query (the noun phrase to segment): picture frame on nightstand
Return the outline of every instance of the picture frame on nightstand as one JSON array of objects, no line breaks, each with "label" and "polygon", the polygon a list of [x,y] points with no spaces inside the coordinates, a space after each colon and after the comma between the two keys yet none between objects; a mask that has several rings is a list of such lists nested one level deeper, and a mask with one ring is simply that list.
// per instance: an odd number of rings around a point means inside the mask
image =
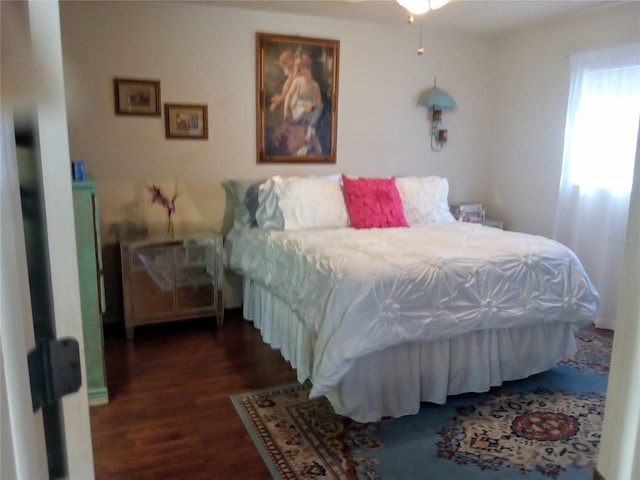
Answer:
[{"label": "picture frame on nightstand", "polygon": [[472,222],[480,222],[485,219],[485,215],[486,209],[483,203],[470,203],[464,202],[450,205],[450,210],[455,219],[459,221]]},{"label": "picture frame on nightstand", "polygon": [[450,205],[450,211],[457,221],[474,223],[478,223],[486,226],[504,229],[504,223],[502,219],[488,218],[486,216],[486,207],[483,203],[463,202]]}]

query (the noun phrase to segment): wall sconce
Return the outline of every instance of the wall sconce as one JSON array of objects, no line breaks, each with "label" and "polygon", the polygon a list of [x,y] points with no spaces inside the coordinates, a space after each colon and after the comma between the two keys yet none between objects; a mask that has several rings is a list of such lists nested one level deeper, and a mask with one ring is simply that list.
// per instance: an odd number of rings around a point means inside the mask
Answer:
[{"label": "wall sconce", "polygon": [[417,101],[417,105],[425,107],[432,112],[432,116],[431,121],[432,125],[431,140],[431,149],[436,152],[441,150],[447,142],[449,132],[445,129],[438,129],[442,120],[442,112],[455,109],[456,104],[452,97],[446,92],[436,86],[436,80],[434,77],[434,86],[421,93]]}]

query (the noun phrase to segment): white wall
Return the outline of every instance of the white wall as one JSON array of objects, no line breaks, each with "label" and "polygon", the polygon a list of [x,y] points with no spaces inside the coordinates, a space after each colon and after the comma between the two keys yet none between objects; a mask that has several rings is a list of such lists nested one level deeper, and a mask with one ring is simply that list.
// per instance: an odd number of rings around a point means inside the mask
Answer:
[{"label": "white wall", "polygon": [[[224,197],[219,180],[231,177],[259,177],[277,173],[320,173],[340,171],[356,174],[383,175],[410,173],[437,173],[454,177],[452,192],[474,196],[485,191],[484,163],[489,148],[477,149],[488,132],[485,114],[489,104],[489,46],[475,39],[425,31],[426,54],[420,57],[415,54],[420,31],[404,24],[394,27],[300,17],[235,10],[212,5],[133,2],[66,2],[61,5],[69,106],[72,157],[85,159],[87,171],[98,181],[103,221],[107,227],[123,219],[122,208],[140,200],[148,221],[163,220],[162,211],[137,196],[152,179],[172,183],[176,177],[185,188],[184,198],[179,199],[176,221],[179,226],[189,204],[188,218],[215,227],[220,226]],[[338,158],[336,166],[256,165],[255,142],[255,35],[257,31],[333,38],[341,40],[339,89]],[[165,140],[163,119],[114,115],[112,81],[114,77],[152,78],[161,80],[162,102],[188,102],[209,104],[209,141]],[[445,114],[444,123],[451,133],[448,147],[438,155],[428,149],[426,111],[414,105],[419,92],[432,84],[435,75],[440,85],[455,97],[461,107],[456,113]],[[110,240],[108,227],[104,239]]]},{"label": "white wall", "polygon": [[[177,201],[176,232],[190,222],[218,229],[222,226],[225,196],[220,184],[225,178],[258,178],[276,174],[306,174],[343,172],[355,175],[436,174],[451,178],[451,199],[485,200],[489,143],[490,78],[492,53],[487,40],[444,32],[424,31],[425,55],[416,55],[420,32],[416,25],[387,26],[238,10],[201,3],[137,2],[91,2],[62,2],[61,10],[71,157],[85,160],[87,173],[98,182],[107,292],[107,315],[120,315],[120,305],[116,239],[119,233],[145,224],[158,231],[164,227],[164,212],[159,206],[150,204],[145,187],[153,181],[163,182],[170,191],[176,178],[181,192]],[[333,165],[256,165],[255,128],[255,32],[291,34],[340,40],[337,164]],[[112,81],[114,77],[160,79],[162,102],[208,104],[209,141],[165,139],[163,118],[115,116]],[[458,111],[444,114],[443,127],[449,129],[449,143],[442,153],[432,153],[428,142],[429,126],[426,109],[415,107],[418,93],[431,86],[436,75],[440,86],[457,99]]]},{"label": "white wall", "polygon": [[[177,178],[181,192],[177,202],[176,230],[198,223],[218,230],[223,223],[225,196],[219,182],[227,178],[260,178],[275,174],[308,174],[342,172],[356,175],[435,174],[450,178],[450,201],[485,201],[489,216],[503,218],[508,229],[551,236],[561,166],[569,75],[568,53],[638,40],[640,36],[640,1],[603,9],[587,15],[561,19],[491,39],[428,29],[424,32],[425,55],[415,55],[420,33],[416,25],[389,26],[231,9],[203,3],[139,2],[91,2],[62,2],[61,15],[71,157],[85,159],[87,172],[97,181],[102,221],[108,318],[121,315],[116,244],[118,233],[141,227],[162,230],[164,210],[149,203],[146,186],[157,180],[171,190]],[[340,40],[337,164],[333,165],[257,165],[255,149],[255,32],[292,34]],[[163,103],[204,103],[209,107],[209,141],[165,139],[163,117],[131,117],[114,115],[113,77],[160,79]],[[418,94],[438,76],[438,85],[451,93],[458,103],[457,111],[444,114],[444,128],[449,128],[449,143],[442,153],[431,153],[428,142],[429,125],[425,109],[414,107]]]},{"label": "white wall", "polygon": [[[496,100],[491,137],[490,190],[488,194],[488,211],[504,219],[509,229],[548,236],[552,234],[561,171],[570,73],[570,65],[566,55],[574,52],[622,44],[640,40],[640,2],[633,2],[626,5],[602,9],[591,14],[567,19],[559,19],[542,26],[528,29],[494,39],[493,95]],[[602,112],[605,122],[607,112]]]}]

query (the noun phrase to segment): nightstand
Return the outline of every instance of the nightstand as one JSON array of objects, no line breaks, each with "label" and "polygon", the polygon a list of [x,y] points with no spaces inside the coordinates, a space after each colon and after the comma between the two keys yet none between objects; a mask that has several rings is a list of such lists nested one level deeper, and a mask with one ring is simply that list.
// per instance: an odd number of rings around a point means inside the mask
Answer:
[{"label": "nightstand", "polygon": [[499,228],[500,229],[504,229],[504,224],[503,220],[497,219],[493,219],[485,218],[485,219],[479,222],[483,225],[491,227]]},{"label": "nightstand", "polygon": [[132,340],[136,326],[203,317],[216,316],[217,326],[222,326],[224,313],[223,298],[223,240],[221,235],[210,232],[172,237],[164,236],[142,236],[120,239],[120,246],[124,313],[127,338]]}]

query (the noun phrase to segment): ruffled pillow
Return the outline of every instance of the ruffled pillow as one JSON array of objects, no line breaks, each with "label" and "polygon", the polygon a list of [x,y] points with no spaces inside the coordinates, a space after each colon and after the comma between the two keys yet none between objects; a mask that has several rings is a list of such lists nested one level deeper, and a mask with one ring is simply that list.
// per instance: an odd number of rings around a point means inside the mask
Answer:
[{"label": "ruffled pillow", "polygon": [[408,226],[403,210],[402,202],[394,178],[365,178],[351,179],[342,174],[344,197],[351,225],[355,228],[371,228],[404,227]]},{"label": "ruffled pillow", "polygon": [[448,201],[449,186],[446,177],[430,176],[428,177],[396,177],[396,185],[403,204],[405,217],[410,226],[446,222],[455,220],[450,212]]}]

